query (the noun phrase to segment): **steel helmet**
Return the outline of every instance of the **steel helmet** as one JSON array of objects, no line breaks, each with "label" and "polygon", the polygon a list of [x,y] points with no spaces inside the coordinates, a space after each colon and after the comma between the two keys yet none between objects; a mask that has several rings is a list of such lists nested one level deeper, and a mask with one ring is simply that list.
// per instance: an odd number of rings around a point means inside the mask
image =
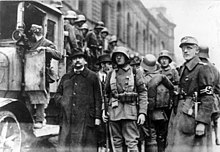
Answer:
[{"label": "steel helmet", "polygon": [[157,68],[157,62],[156,57],[152,54],[146,54],[144,58],[142,59],[141,66],[142,68],[148,71],[155,71]]},{"label": "steel helmet", "polygon": [[117,38],[114,34],[113,37],[112,35],[109,41],[109,43],[117,42]]},{"label": "steel helmet", "polygon": [[116,54],[119,53],[120,53],[124,54],[128,62],[129,58],[130,59],[129,55],[129,51],[126,47],[120,46],[118,47],[117,47],[113,50],[112,57],[112,62],[116,63],[115,58],[116,58]]},{"label": "steel helmet", "polygon": [[104,27],[104,22],[100,21],[98,21],[95,27],[95,29],[103,29]]},{"label": "steel helmet", "polygon": [[74,22],[86,22],[86,19],[84,15],[80,14],[79,16],[78,14],[78,17],[76,21]]},{"label": "steel helmet", "polygon": [[107,32],[105,33],[109,34],[109,32],[107,28],[105,27],[104,27],[101,32],[102,33]]},{"label": "steel helmet", "polygon": [[66,15],[63,17],[66,19],[77,19],[78,17],[76,13],[77,12],[71,11],[73,10],[68,10]]},{"label": "steel helmet", "polygon": [[173,62],[172,61],[172,59],[170,55],[168,50],[163,50],[159,53],[158,62],[160,62],[161,57],[167,57],[169,59],[169,63]]},{"label": "steel helmet", "polygon": [[198,56],[201,58],[209,58],[209,47],[205,45],[200,45],[199,48],[199,52]]},{"label": "steel helmet", "polygon": [[58,8],[62,8],[63,7],[62,2],[62,0],[52,0],[50,4],[55,7]]},{"label": "steel helmet", "polygon": [[84,23],[80,28],[80,29],[84,29],[89,30],[89,28],[88,24]]}]

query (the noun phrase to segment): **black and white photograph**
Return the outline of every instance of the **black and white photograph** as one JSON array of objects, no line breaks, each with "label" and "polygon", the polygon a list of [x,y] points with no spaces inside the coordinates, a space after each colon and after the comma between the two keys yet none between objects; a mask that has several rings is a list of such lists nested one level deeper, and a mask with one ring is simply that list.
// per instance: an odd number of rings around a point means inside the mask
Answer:
[{"label": "black and white photograph", "polygon": [[220,152],[220,147],[220,10],[220,0],[0,0],[0,152]]}]

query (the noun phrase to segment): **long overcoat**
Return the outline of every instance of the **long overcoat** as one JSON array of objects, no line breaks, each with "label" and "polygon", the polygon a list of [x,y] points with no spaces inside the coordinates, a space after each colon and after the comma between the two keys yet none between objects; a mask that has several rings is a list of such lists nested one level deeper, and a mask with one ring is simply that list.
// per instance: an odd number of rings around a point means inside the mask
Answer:
[{"label": "long overcoat", "polygon": [[101,93],[101,88],[98,76],[87,68],[85,67],[81,74],[77,74],[73,72],[68,73],[63,76],[57,90],[55,97],[55,101],[57,101],[61,106],[60,132],[59,135],[59,144],[60,150],[64,151],[85,152],[85,151],[96,152],[97,144],[95,133],[95,119],[101,119],[101,106],[102,102]]},{"label": "long overcoat", "polygon": [[[172,112],[169,124],[168,136],[167,138],[168,144],[165,152],[212,152],[212,139],[211,118],[212,108],[214,99],[212,86],[213,80],[213,74],[211,70],[207,64],[202,63],[198,57],[196,56],[188,62],[184,63],[182,67],[180,67],[180,96],[178,105],[176,113]],[[196,123],[201,123],[205,124],[205,135],[201,136],[197,136],[195,133]],[[197,118],[195,115],[195,105],[193,95],[194,91],[198,93],[198,102],[200,102],[197,113]]]}]

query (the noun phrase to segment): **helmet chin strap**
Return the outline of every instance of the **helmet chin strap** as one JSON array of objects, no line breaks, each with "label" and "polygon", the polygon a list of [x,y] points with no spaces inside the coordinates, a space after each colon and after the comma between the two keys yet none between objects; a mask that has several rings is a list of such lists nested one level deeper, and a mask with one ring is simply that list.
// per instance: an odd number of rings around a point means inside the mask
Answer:
[{"label": "helmet chin strap", "polygon": [[161,66],[162,68],[166,68],[170,65],[169,64],[165,66]]}]

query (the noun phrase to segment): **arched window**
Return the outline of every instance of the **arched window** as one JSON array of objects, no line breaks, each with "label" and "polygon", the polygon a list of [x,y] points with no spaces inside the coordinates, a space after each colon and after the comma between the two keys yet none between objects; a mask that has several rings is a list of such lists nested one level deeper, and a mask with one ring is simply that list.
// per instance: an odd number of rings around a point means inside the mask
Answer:
[{"label": "arched window", "polygon": [[119,1],[117,4],[117,36],[120,40],[121,38],[121,23],[122,17],[121,4]]},{"label": "arched window", "polygon": [[165,44],[162,40],[161,43],[161,49],[165,49]]},{"label": "arched window", "polygon": [[139,39],[138,41],[139,33],[139,26],[137,21],[136,25],[136,29],[135,40],[135,48],[137,52],[138,50],[138,43]]},{"label": "arched window", "polygon": [[147,31],[143,30],[143,52],[145,55],[146,46],[145,41],[146,43],[146,32]]},{"label": "arched window", "polygon": [[128,12],[127,19],[127,41],[128,47],[131,47],[131,42],[130,37],[131,31],[130,33],[131,27],[131,22],[130,15]]},{"label": "arched window", "polygon": [[152,35],[150,35],[150,54],[152,51],[152,46],[153,44]]}]

